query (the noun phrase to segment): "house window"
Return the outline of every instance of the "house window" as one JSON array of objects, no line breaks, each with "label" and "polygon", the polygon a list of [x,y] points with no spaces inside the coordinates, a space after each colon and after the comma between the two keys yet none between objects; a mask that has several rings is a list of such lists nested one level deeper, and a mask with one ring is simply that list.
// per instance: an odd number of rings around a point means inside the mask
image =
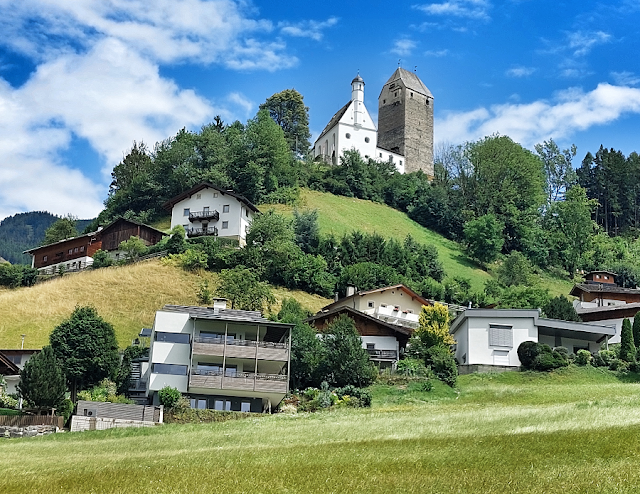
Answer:
[{"label": "house window", "polygon": [[207,400],[205,399],[192,399],[194,398],[190,399],[190,405],[192,409],[206,409],[207,407]]},{"label": "house window", "polygon": [[375,304],[374,305],[374,301],[368,301],[368,308],[374,308]]},{"label": "house window", "polygon": [[250,412],[251,410],[250,402],[243,402],[245,401],[241,402],[241,412]]},{"label": "house window", "polygon": [[382,153],[379,153],[379,157],[382,158]]},{"label": "house window", "polygon": [[228,229],[228,221],[223,221],[222,224],[222,229]]},{"label": "house window", "polygon": [[230,411],[231,409],[231,401],[229,400],[215,400],[214,403],[214,409],[220,411]]},{"label": "house window", "polygon": [[247,217],[249,216],[249,212],[248,209],[245,209],[245,216]]},{"label": "house window", "polygon": [[400,306],[395,305],[393,310],[395,311],[399,311],[400,310]]},{"label": "house window", "polygon": [[513,348],[513,337],[512,326],[503,325],[497,324],[490,324],[489,329],[489,346],[493,346],[506,347]]},{"label": "house window", "polygon": [[201,199],[201,194],[199,193],[197,194],[196,195],[196,199]]},{"label": "house window", "polygon": [[175,375],[187,376],[187,365],[167,364],[158,363],[154,363],[152,366],[152,373]]},{"label": "house window", "polygon": [[413,98],[413,92],[411,92],[410,95],[411,98]]},{"label": "house window", "polygon": [[397,97],[398,96],[398,92],[397,91],[394,93],[394,97]]},{"label": "house window", "polygon": [[604,278],[606,280],[610,279],[609,278],[609,277],[605,275]]},{"label": "house window", "polygon": [[183,333],[158,332],[157,332],[155,334],[155,341],[172,343],[176,343],[189,344],[190,342],[190,335]]},{"label": "house window", "polygon": [[399,160],[399,165],[402,166],[403,165],[403,161],[401,160]]},{"label": "house window", "polygon": [[221,375],[222,371],[222,364],[207,364],[197,363],[197,370],[200,375]]},{"label": "house window", "polygon": [[187,217],[188,215],[189,217],[190,212],[190,208],[184,208],[183,211],[183,216]]},{"label": "house window", "polygon": [[74,253],[77,253],[79,249],[77,248],[79,247],[75,247],[74,249]]},{"label": "house window", "polygon": [[214,192],[213,195],[214,198],[217,198],[218,197],[218,193],[216,192]]},{"label": "house window", "polygon": [[375,350],[375,343],[366,343],[366,349],[369,350]]},{"label": "house window", "polygon": [[69,256],[70,255],[73,253],[73,249],[69,249],[68,252]]},{"label": "house window", "polygon": [[80,248],[80,252],[84,252],[84,248],[85,250],[84,246],[81,246]]},{"label": "house window", "polygon": [[237,373],[237,366],[227,366],[225,369],[225,377],[236,377]]},{"label": "house window", "polygon": [[229,205],[223,205],[223,211],[221,212],[225,213],[229,213],[230,207]]},{"label": "house window", "polygon": [[48,260],[48,256],[46,255],[44,256],[43,257],[43,261],[47,262],[46,261]]},{"label": "house window", "polygon": [[208,215],[209,213],[209,207],[203,207],[203,213],[204,215]]}]

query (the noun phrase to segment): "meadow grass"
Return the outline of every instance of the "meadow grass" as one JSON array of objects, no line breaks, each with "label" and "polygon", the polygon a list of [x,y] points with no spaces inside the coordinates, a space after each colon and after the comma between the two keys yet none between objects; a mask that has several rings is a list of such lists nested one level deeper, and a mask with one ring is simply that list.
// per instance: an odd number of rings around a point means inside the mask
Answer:
[{"label": "meadow grass", "polygon": [[[196,492],[356,492],[485,493],[636,492],[640,486],[640,392],[638,383],[624,383],[612,373],[595,373],[590,369],[576,369],[543,377],[538,375],[461,377],[458,393],[439,388],[423,393],[423,401],[410,387],[396,389],[407,393],[404,400],[382,400],[393,393],[386,386],[375,386],[373,409],[344,409],[313,414],[259,416],[245,420],[208,424],[167,425],[150,429],[98,431],[0,442],[1,465],[0,492]],[[496,400],[496,386],[510,386],[520,390],[505,401]],[[529,403],[529,395],[554,397],[546,403]],[[575,385],[581,387],[582,393],[568,393]],[[599,400],[590,402],[588,390]]]},{"label": "meadow grass", "polygon": [[[339,237],[354,230],[358,230],[369,233],[378,233],[384,237],[402,240],[409,234],[418,242],[435,246],[448,278],[461,277],[470,279],[474,292],[483,290],[485,282],[492,278],[491,274],[468,257],[459,244],[423,227],[409,218],[406,214],[380,203],[303,189],[298,206],[280,205],[260,205],[261,210],[273,209],[280,214],[292,216],[294,209],[303,210],[317,210],[319,227],[323,234],[333,234]],[[543,273],[540,278],[543,286],[549,288],[551,295],[568,294],[573,285],[569,280],[562,279]]]},{"label": "meadow grass", "polygon": [[[187,305],[198,305],[197,291],[204,278],[209,280],[211,289],[215,290],[218,283],[217,274],[208,272],[192,273],[160,260],[151,260],[131,265],[90,270],[55,278],[32,287],[0,291],[0,348],[20,348],[21,335],[25,334],[25,348],[39,348],[48,343],[49,335],[53,328],[70,316],[76,305],[91,305],[97,308],[99,314],[114,326],[119,345],[124,349],[139,333],[141,328],[151,326],[156,312],[166,304]],[[327,304],[329,300],[297,291],[292,292],[285,289],[275,289],[275,295],[278,302],[271,310],[277,311],[283,297],[294,297],[310,310],[316,311]]]}]

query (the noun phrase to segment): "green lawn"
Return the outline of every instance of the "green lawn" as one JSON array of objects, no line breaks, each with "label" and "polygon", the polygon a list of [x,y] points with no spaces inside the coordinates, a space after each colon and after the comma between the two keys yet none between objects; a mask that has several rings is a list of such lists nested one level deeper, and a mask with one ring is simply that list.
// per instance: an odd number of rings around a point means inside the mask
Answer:
[{"label": "green lawn", "polygon": [[[406,214],[379,203],[303,189],[298,209],[317,210],[320,229],[323,234],[333,233],[337,236],[356,230],[371,233],[375,232],[389,238],[404,239],[408,234],[421,243],[434,245],[438,250],[440,259],[443,264],[447,277],[459,276],[469,278],[475,291],[482,291],[484,284],[491,276],[487,271],[466,256],[459,244],[423,227],[409,218]],[[552,296],[561,294],[568,295],[572,285],[570,281],[543,275],[541,281],[543,286],[548,287]],[[285,205],[260,205],[261,210],[265,211],[272,208],[281,214],[292,215],[294,207]]]},{"label": "green lawn", "polygon": [[314,414],[262,416],[241,421],[192,425],[173,425],[141,430],[119,430],[79,433],[0,442],[2,465],[0,492],[198,492],[355,492],[484,493],[637,492],[640,487],[640,388],[635,375],[622,382],[614,374],[593,369],[570,369],[544,376],[527,373],[508,375],[462,376],[457,392],[438,386],[430,393],[413,389],[411,385],[373,387],[374,407],[366,410],[346,409]]}]

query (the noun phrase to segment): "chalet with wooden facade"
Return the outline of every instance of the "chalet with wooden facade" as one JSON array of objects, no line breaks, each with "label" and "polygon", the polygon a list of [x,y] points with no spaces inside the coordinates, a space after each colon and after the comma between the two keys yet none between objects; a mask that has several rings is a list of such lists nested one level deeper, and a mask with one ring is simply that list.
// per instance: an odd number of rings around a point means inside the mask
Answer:
[{"label": "chalet with wooden facade", "polygon": [[347,296],[328,305],[315,315],[306,320],[322,332],[339,314],[345,314],[352,318],[361,337],[363,346],[369,354],[371,359],[381,368],[390,366],[399,359],[406,346],[409,338],[418,324],[419,315],[423,306],[433,305],[428,300],[422,297],[406,286],[400,284],[367,291],[356,291],[352,286],[347,289]]},{"label": "chalet with wooden facade", "polygon": [[119,218],[107,226],[96,231],[25,251],[32,256],[32,266],[45,273],[54,273],[62,267],[69,272],[83,269],[92,264],[95,252],[99,250],[110,252],[114,258],[118,258],[118,251],[120,243],[134,236],[139,237],[148,246],[158,243],[163,237],[163,232],[147,225],[123,218]]},{"label": "chalet with wooden facade", "polygon": [[578,298],[574,302],[574,308],[583,321],[592,323],[597,322],[615,325],[616,333],[609,341],[613,343],[619,343],[622,325],[625,318],[632,319],[640,309],[640,289],[620,287],[615,281],[615,273],[604,271],[594,271],[586,274],[584,282],[575,285],[569,294]]}]

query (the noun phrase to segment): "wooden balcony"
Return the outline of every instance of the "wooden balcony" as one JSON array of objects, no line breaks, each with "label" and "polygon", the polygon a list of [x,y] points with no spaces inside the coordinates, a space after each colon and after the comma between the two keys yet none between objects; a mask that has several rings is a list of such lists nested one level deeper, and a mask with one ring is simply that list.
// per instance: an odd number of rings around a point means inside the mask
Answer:
[{"label": "wooden balcony", "polygon": [[218,211],[214,210],[209,211],[208,209],[203,211],[191,212],[189,214],[189,219],[191,222],[196,221],[208,220],[211,221],[219,221],[219,215]]},{"label": "wooden balcony", "polygon": [[387,350],[367,349],[370,359],[376,361],[393,361],[398,360],[398,355],[397,351],[393,350]]},{"label": "wooden balcony", "polygon": [[218,229],[215,227],[208,227],[206,228],[192,228],[186,229],[187,237],[191,238],[196,237],[213,235],[214,236],[218,236]]},{"label": "wooden balcony", "polygon": [[192,370],[189,381],[189,386],[192,387],[212,389],[224,389],[246,391],[253,391],[287,393],[288,376],[272,374],[236,373],[232,375],[223,375],[222,371],[204,371]]},{"label": "wooden balcony", "polygon": [[284,362],[288,361],[288,345],[284,343],[277,343],[247,340],[241,340],[231,339],[227,340],[225,349],[224,337],[196,337],[193,341],[193,355],[216,356],[222,356],[226,353],[226,357],[233,358],[240,358],[266,360]]}]

